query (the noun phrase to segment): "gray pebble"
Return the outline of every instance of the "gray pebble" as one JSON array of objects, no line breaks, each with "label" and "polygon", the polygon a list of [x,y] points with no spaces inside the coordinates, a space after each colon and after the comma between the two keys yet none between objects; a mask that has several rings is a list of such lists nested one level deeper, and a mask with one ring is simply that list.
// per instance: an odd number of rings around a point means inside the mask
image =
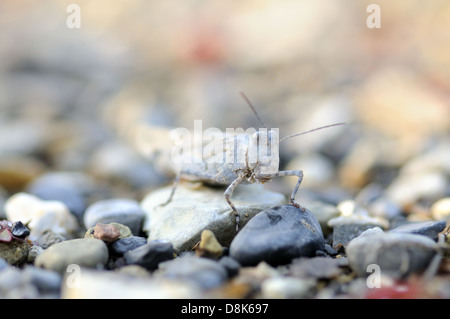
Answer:
[{"label": "gray pebble", "polygon": [[62,276],[58,273],[54,271],[45,269],[37,268],[30,266],[26,266],[22,272],[22,280],[24,280],[35,286],[39,291],[44,293],[47,292],[59,292],[61,286]]},{"label": "gray pebble", "polygon": [[290,266],[290,274],[296,277],[305,278],[315,278],[330,279],[336,277],[342,273],[342,269],[340,267],[340,260],[338,259],[326,257],[316,257],[312,258],[299,258],[294,260]]},{"label": "gray pebble", "polygon": [[112,243],[108,246],[109,248],[110,253],[114,256],[119,257],[123,255],[123,254],[127,252],[135,249],[143,245],[147,244],[147,239],[144,237],[135,236],[131,236],[121,239],[120,239]]},{"label": "gray pebble", "polygon": [[275,265],[285,264],[291,261],[293,258],[305,256],[314,256],[317,250],[324,250],[324,240],[321,228],[319,223],[312,213],[308,210],[304,211],[291,205],[282,205],[265,210],[261,212],[249,221],[247,225],[239,232],[232,242],[230,248],[230,256],[234,258],[244,266],[251,265],[255,265],[262,261]]},{"label": "gray pebble", "polygon": [[62,242],[53,245],[36,257],[35,266],[47,269],[54,270],[60,273],[64,273],[70,264],[75,264],[81,267],[95,268],[105,265],[109,257],[107,246],[103,241],[96,239],[75,239]]},{"label": "gray pebble", "polygon": [[128,251],[124,254],[125,261],[129,264],[135,264],[143,267],[148,270],[155,270],[161,262],[169,260],[174,258],[174,252],[172,244],[167,242],[152,241],[132,250]]},{"label": "gray pebble", "polygon": [[239,270],[241,266],[238,261],[237,261],[231,257],[227,256],[222,256],[224,257],[220,258],[218,262],[225,268],[230,278],[236,276],[239,272]]},{"label": "gray pebble", "polygon": [[209,289],[220,286],[227,280],[228,276],[227,271],[224,266],[217,262],[206,258],[186,255],[167,262],[161,263],[160,268],[161,274],[163,277],[181,281],[191,283],[203,289]]},{"label": "gray pebble", "polygon": [[367,276],[371,273],[367,271],[369,265],[374,264],[380,267],[381,273],[396,278],[404,278],[411,274],[424,271],[428,266],[433,258],[439,253],[439,249],[436,243],[431,239],[421,235],[406,233],[384,232],[379,228],[375,227],[366,231],[350,242],[346,249],[346,253],[351,267],[359,276]]},{"label": "gray pebble", "polygon": [[406,223],[394,228],[390,230],[390,232],[403,233],[407,233],[423,235],[428,237],[435,241],[437,241],[439,233],[445,229],[446,225],[446,221],[442,220],[443,221],[432,221],[416,222]]},{"label": "gray pebble", "polygon": [[[169,197],[173,187],[168,187],[152,192],[145,197],[141,204],[146,213],[144,228],[149,234],[149,240],[164,239],[172,243],[176,252],[191,250],[200,240],[202,231],[207,229],[213,232],[219,243],[223,246],[229,246],[236,232],[235,217],[231,208],[224,197],[225,188],[215,188],[200,186],[194,189],[181,183],[177,188],[172,201],[165,206],[161,206]],[[260,211],[286,202],[285,195],[264,189],[263,185],[257,184],[250,185],[239,185],[233,194],[232,200],[240,214],[240,227],[244,227],[245,223]]]},{"label": "gray pebble", "polygon": [[371,228],[376,227],[388,228],[388,223],[385,219],[377,217],[373,217],[365,215],[356,214],[348,216],[345,215],[338,217],[332,219],[328,222],[329,226],[333,228],[332,245],[333,247],[337,247],[340,245],[346,247],[349,242],[353,239],[357,237],[363,232]]},{"label": "gray pebble", "polygon": [[8,266],[9,268],[9,264],[6,261],[5,259],[1,258],[0,259],[0,271],[2,271],[2,270],[7,268]]},{"label": "gray pebble", "polygon": [[132,233],[137,235],[140,233],[142,224],[144,217],[144,213],[137,201],[130,199],[109,199],[95,202],[88,207],[84,215],[84,224],[87,229],[93,227],[98,223],[108,224],[114,222],[126,225],[130,228]]}]

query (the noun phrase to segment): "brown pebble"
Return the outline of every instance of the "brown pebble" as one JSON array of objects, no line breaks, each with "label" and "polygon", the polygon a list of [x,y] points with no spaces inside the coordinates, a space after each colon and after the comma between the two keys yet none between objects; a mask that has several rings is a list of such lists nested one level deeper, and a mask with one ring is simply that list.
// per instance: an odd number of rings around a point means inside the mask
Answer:
[{"label": "brown pebble", "polygon": [[94,228],[94,237],[103,241],[106,243],[111,243],[118,239],[120,236],[120,231],[114,226],[110,224],[107,224],[97,223]]},{"label": "brown pebble", "polygon": [[221,257],[223,252],[223,248],[217,240],[213,232],[209,230],[204,230],[201,234],[201,239],[197,246],[195,247],[196,255],[199,256],[213,259],[217,259]]}]

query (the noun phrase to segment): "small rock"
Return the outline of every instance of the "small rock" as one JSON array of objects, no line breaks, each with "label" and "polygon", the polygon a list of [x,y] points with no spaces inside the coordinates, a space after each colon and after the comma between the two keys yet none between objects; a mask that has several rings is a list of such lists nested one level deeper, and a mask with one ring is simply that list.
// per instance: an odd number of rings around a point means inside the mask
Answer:
[{"label": "small rock", "polygon": [[27,262],[27,263],[32,264],[34,264],[37,257],[39,255],[44,252],[44,248],[41,247],[36,245],[32,245],[28,253]]},{"label": "small rock", "polygon": [[118,268],[117,271],[118,272],[122,274],[134,277],[147,277],[147,279],[150,275],[150,274],[144,267],[137,265],[125,265],[125,266]]},{"label": "small rock", "polygon": [[174,252],[173,247],[171,243],[158,241],[154,240],[156,241],[151,241],[146,244],[132,250],[128,251],[123,254],[127,264],[135,264],[143,267],[148,270],[152,271],[158,268],[159,263],[169,260],[174,258]]},{"label": "small rock", "polygon": [[[211,230],[222,245],[228,246],[232,240],[236,232],[235,217],[231,208],[224,197],[225,188],[212,188],[201,185],[196,189],[189,188],[182,182],[177,188],[172,201],[165,206],[161,206],[169,197],[172,187],[167,187],[148,194],[141,203],[142,207],[146,212],[146,219],[143,229],[149,233],[149,240],[158,239],[164,239],[172,243],[176,252],[191,250],[200,239],[201,232],[205,229]],[[250,185],[239,185],[233,194],[232,201],[240,213],[240,228],[244,227],[245,223],[260,211],[287,202],[284,195],[264,189],[263,185],[252,184]]]},{"label": "small rock", "polygon": [[116,257],[120,257],[127,252],[135,249],[146,244],[147,244],[147,239],[144,237],[134,236],[131,236],[117,240],[108,246],[111,254]]},{"label": "small rock", "polygon": [[239,268],[240,270],[241,266],[236,260],[231,257],[227,256],[223,256],[218,262],[225,268],[228,274],[228,277],[231,278],[235,276],[239,273]]},{"label": "small rock", "polygon": [[54,270],[60,273],[64,273],[69,265],[74,264],[78,265],[82,267],[94,268],[105,265],[108,260],[108,250],[105,243],[103,241],[96,239],[86,239],[75,239],[69,240],[52,245],[36,258],[35,265],[46,269]]},{"label": "small rock", "polygon": [[30,236],[30,240],[35,240],[46,231],[49,230],[55,233],[65,236],[72,236],[74,232],[78,230],[79,226],[76,219],[62,202],[56,201],[48,201],[42,200],[35,196],[25,193],[17,193],[9,198],[5,204],[5,209],[8,219],[14,221],[20,221],[28,225],[31,231]]},{"label": "small rock", "polygon": [[24,241],[14,240],[9,241],[11,242],[0,242],[0,258],[2,258],[11,265],[20,266],[27,262],[28,254],[31,246],[28,242]]},{"label": "small rock", "polygon": [[333,236],[332,247],[337,247],[342,244],[345,248],[349,242],[353,239],[357,237],[363,232],[371,228],[375,227],[388,228],[388,222],[382,218],[376,217],[371,217],[367,215],[344,215],[331,219],[328,223],[328,225],[333,228]]},{"label": "small rock", "polygon": [[57,243],[62,242],[66,240],[66,238],[60,234],[56,234],[51,231],[47,230],[48,231],[44,231],[42,235],[38,237],[36,241],[41,248],[46,249],[52,245],[56,244]]},{"label": "small rock", "polygon": [[209,289],[220,286],[227,280],[228,276],[226,269],[219,263],[210,259],[186,255],[167,262],[161,263],[158,272],[165,278],[176,280],[182,283],[191,283],[202,289]]},{"label": "small rock", "polygon": [[109,272],[84,269],[80,272],[79,284],[70,286],[66,284],[66,278],[63,279],[61,297],[64,299],[191,299],[200,297],[200,293],[196,286],[184,282],[174,281],[163,278],[157,278],[151,277],[147,278],[130,276],[119,271],[115,272]]},{"label": "small rock", "polygon": [[[119,235],[118,239],[121,239],[126,238],[132,236],[132,234],[131,230],[128,226],[121,224],[113,222],[114,223],[106,224],[108,225],[115,228],[119,231],[120,235]],[[97,238],[94,236],[95,228],[95,227],[90,227],[86,232],[84,238]]]},{"label": "small rock", "polygon": [[428,237],[436,241],[437,241],[439,233],[445,229],[446,225],[446,221],[426,221],[424,222],[412,222],[403,224],[397,227],[391,229],[389,232],[407,233],[423,235]]},{"label": "small rock", "polygon": [[400,215],[402,211],[398,204],[395,203],[387,198],[383,197],[380,197],[375,200],[367,205],[369,211],[371,216],[383,218],[390,220]]},{"label": "small rock", "polygon": [[444,196],[446,189],[447,181],[445,175],[437,171],[432,171],[428,172],[425,172],[413,174],[400,174],[389,186],[386,190],[386,197],[391,200],[402,208],[410,206],[420,200],[436,200]]},{"label": "small rock", "polygon": [[0,242],[10,242],[12,239],[12,235],[9,229],[1,229],[0,232]]},{"label": "small rock", "polygon": [[230,248],[230,256],[234,258],[240,263],[245,266],[250,265],[255,265],[262,261],[266,261],[270,264],[275,265],[285,264],[291,261],[293,258],[305,256],[314,256],[316,250],[324,250],[324,240],[321,228],[319,223],[312,213],[308,210],[304,211],[291,205],[282,205],[265,210],[260,213],[250,220],[246,226],[238,233],[232,242]]},{"label": "small rock", "polygon": [[31,284],[37,288],[41,292],[54,292],[59,293],[61,285],[62,278],[60,274],[54,271],[39,268],[28,266],[26,266],[22,272],[22,280]]},{"label": "small rock", "polygon": [[262,298],[275,299],[285,299],[304,298],[308,298],[312,297],[315,291],[316,284],[316,280],[310,278],[308,279],[306,278],[302,279],[294,277],[284,277],[278,276],[267,279],[263,282],[261,286],[261,290]]},{"label": "small rock", "polygon": [[45,173],[36,178],[27,187],[25,191],[40,198],[43,200],[59,201],[65,204],[70,211],[77,219],[79,223],[82,223],[82,217],[86,208],[86,198],[88,194],[92,194],[95,189],[95,184],[91,177],[81,172],[56,171]]},{"label": "small rock", "polygon": [[290,267],[290,274],[295,277],[306,278],[331,279],[336,277],[342,273],[342,269],[340,267],[340,260],[327,257],[316,257],[312,258],[304,258],[294,259]]},{"label": "small rock", "polygon": [[319,222],[321,226],[323,232],[325,236],[332,233],[332,228],[328,225],[328,221],[339,216],[340,212],[336,206],[318,201],[315,201],[308,204],[308,209],[312,212]]},{"label": "small rock", "polygon": [[450,223],[450,197],[446,197],[441,199],[440,199],[434,203],[431,207],[431,213],[434,219],[437,220],[445,220]]},{"label": "small rock", "polygon": [[2,271],[2,270],[7,268],[8,266],[9,268],[9,265],[6,260],[5,260],[2,258],[0,258],[0,271]]},{"label": "small rock", "polygon": [[13,227],[12,230],[12,235],[18,238],[24,239],[26,237],[30,235],[30,230],[20,221],[16,221],[18,222],[15,222]]},{"label": "small rock", "polygon": [[360,276],[367,276],[370,274],[367,267],[372,264],[378,265],[383,274],[396,278],[403,278],[413,273],[424,271],[439,251],[438,245],[431,239],[421,235],[405,233],[383,232],[380,228],[376,227],[364,232],[359,236],[351,241],[346,248],[346,252],[351,268]]},{"label": "small rock", "polygon": [[84,215],[84,221],[85,227],[89,229],[99,223],[109,224],[114,222],[128,226],[133,234],[140,234],[142,224],[144,217],[144,213],[139,204],[139,203],[131,199],[109,199],[95,202],[88,207]]},{"label": "small rock", "polygon": [[107,224],[97,223],[94,228],[94,237],[98,239],[103,240],[106,244],[111,243],[115,241],[120,237],[120,233],[118,229],[112,225],[111,224]]},{"label": "small rock", "polygon": [[196,250],[196,254],[201,257],[211,258],[213,259],[217,259],[221,257],[223,253],[223,248],[217,240],[212,231],[208,230],[204,230],[201,235],[201,239],[199,244]]}]

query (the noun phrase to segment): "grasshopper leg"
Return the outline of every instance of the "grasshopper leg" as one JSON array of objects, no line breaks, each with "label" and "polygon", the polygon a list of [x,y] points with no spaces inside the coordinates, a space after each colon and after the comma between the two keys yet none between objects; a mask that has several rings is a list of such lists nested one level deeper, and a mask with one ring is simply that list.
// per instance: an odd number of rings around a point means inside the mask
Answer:
[{"label": "grasshopper leg", "polygon": [[229,185],[224,194],[227,201],[231,208],[232,208],[235,215],[236,221],[236,232],[238,232],[240,219],[238,210],[236,208],[230,199],[235,189],[243,180],[245,175],[241,174]]},{"label": "grasshopper leg", "polygon": [[[298,208],[300,208],[299,204],[295,202],[295,196],[298,190],[303,178],[303,174],[302,170],[289,170],[285,171],[280,171],[275,175],[278,176],[297,176],[298,180],[296,184],[290,197],[290,204]],[[301,207],[303,211],[305,211],[305,207]]]},{"label": "grasshopper leg", "polygon": [[172,187],[171,192],[167,201],[160,204],[157,206],[164,206],[171,202],[172,199],[174,195],[176,189],[179,183],[181,176],[180,172],[175,178]]}]

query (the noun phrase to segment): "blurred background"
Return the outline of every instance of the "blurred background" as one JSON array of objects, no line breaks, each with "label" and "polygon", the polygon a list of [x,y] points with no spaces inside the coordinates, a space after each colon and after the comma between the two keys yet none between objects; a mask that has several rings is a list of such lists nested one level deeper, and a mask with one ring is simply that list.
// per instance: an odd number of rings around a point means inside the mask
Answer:
[{"label": "blurred background", "polygon": [[[148,190],[170,182],[170,178],[133,150],[134,128],[142,124],[154,127],[193,127],[194,120],[203,119],[203,128],[261,127],[259,122],[237,92],[245,92],[266,124],[280,129],[281,137],[336,122],[346,122],[346,126],[331,128],[288,140],[280,146],[282,168],[303,169],[305,174],[303,189],[316,191],[325,201],[332,202],[359,195],[365,190],[389,191],[393,201],[405,209],[422,199],[427,205],[449,194],[450,158],[450,4],[447,0],[394,2],[385,0],[367,1],[289,1],[227,1],[71,0],[49,0],[44,3],[28,0],[1,0],[0,5],[0,193],[4,198],[15,192],[25,190],[37,177],[54,172],[75,172],[104,184],[109,193],[103,197],[123,194],[138,197]],[[381,8],[381,28],[368,28],[366,21],[370,14],[366,9],[373,2]],[[67,21],[74,12],[66,12],[71,3],[79,5],[81,28],[68,28]],[[291,180],[277,179],[269,187],[289,193]]]}]

